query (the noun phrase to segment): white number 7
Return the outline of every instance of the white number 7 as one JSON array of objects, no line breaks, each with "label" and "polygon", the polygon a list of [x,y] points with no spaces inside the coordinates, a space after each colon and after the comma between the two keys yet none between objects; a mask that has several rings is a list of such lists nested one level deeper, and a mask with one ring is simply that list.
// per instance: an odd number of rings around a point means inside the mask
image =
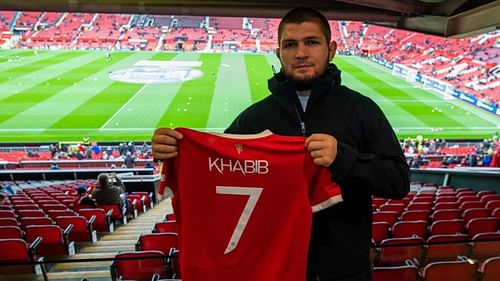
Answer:
[{"label": "white number 7", "polygon": [[263,188],[255,187],[248,187],[226,186],[216,186],[216,194],[239,195],[248,195],[249,197],[247,202],[242,212],[235,228],[225,251],[224,254],[228,254],[235,249],[242,235],[251,215],[262,192]]}]

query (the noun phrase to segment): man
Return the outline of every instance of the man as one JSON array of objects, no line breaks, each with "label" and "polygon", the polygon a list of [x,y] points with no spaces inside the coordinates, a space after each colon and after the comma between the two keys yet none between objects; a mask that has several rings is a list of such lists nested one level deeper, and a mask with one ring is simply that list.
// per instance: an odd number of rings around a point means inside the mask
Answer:
[{"label": "man", "polygon": [[97,205],[116,204],[126,207],[127,203],[126,199],[121,195],[125,190],[124,186],[120,179],[114,174],[101,173],[98,177],[98,184],[92,192],[92,197],[95,201]]},{"label": "man", "polygon": [[[371,202],[372,195],[393,198],[403,198],[409,190],[409,169],[398,141],[389,123],[377,105],[368,98],[340,84],[340,72],[335,65],[328,63],[333,59],[336,49],[336,42],[331,40],[331,33],[328,22],[322,14],[309,8],[296,8],[287,13],[280,23],[278,31],[279,47],[276,52],[283,69],[268,81],[271,95],[251,106],[239,115],[227,129],[225,133],[244,134],[257,133],[269,128],[274,134],[307,136],[305,144],[315,163],[329,168],[332,175],[331,179],[340,185],[344,202],[335,206],[314,214],[308,261],[308,281],[317,280],[371,280],[371,273],[369,253],[371,238],[372,209]],[[177,142],[183,138],[181,134],[169,128],[161,128],[156,130],[152,140],[153,156],[158,159],[167,159],[177,156]]]}]

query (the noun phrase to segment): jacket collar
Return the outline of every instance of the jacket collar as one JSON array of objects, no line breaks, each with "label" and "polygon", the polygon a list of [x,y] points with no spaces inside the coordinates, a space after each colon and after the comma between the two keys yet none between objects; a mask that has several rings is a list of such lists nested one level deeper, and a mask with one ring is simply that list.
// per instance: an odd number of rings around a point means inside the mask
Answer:
[{"label": "jacket collar", "polygon": [[[318,97],[328,92],[328,90],[335,86],[339,86],[341,82],[340,71],[335,64],[329,64],[324,74],[313,82],[313,86],[310,98],[309,103],[310,104]],[[273,96],[281,103],[285,102],[285,100],[290,101],[290,99],[295,100],[295,103],[298,103],[298,99],[295,94],[295,90],[286,78],[282,70],[275,74],[272,78],[268,80],[268,88],[271,92]]]}]

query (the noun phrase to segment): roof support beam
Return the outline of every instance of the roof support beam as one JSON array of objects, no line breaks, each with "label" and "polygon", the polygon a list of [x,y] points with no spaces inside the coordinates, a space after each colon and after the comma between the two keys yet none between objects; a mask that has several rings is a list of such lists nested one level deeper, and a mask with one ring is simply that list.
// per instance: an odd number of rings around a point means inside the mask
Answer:
[{"label": "roof support beam", "polygon": [[340,2],[349,4],[353,5],[357,5],[386,10],[393,12],[398,12],[402,14],[409,15],[420,15],[425,9],[425,5],[422,3],[416,1],[412,3],[403,1],[393,0],[387,0],[383,1],[375,0],[335,0],[332,2]]},{"label": "roof support beam", "polygon": [[474,34],[487,32],[488,31],[494,31],[495,29],[500,27],[500,1],[495,1],[465,12],[452,16],[448,18],[447,29],[444,36],[457,37],[462,37]]}]

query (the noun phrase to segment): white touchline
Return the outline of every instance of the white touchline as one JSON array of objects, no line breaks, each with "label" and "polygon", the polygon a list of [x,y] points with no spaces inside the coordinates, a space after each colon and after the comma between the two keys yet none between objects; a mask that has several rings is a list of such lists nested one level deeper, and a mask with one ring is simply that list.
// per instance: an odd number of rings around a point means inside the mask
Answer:
[{"label": "white touchline", "polygon": [[148,84],[143,84],[145,85],[131,97],[118,111],[116,111],[114,115],[109,119],[108,120],[100,129],[102,129],[106,127],[117,115],[121,113],[122,110],[126,108],[129,103],[139,94],[145,89]]}]

